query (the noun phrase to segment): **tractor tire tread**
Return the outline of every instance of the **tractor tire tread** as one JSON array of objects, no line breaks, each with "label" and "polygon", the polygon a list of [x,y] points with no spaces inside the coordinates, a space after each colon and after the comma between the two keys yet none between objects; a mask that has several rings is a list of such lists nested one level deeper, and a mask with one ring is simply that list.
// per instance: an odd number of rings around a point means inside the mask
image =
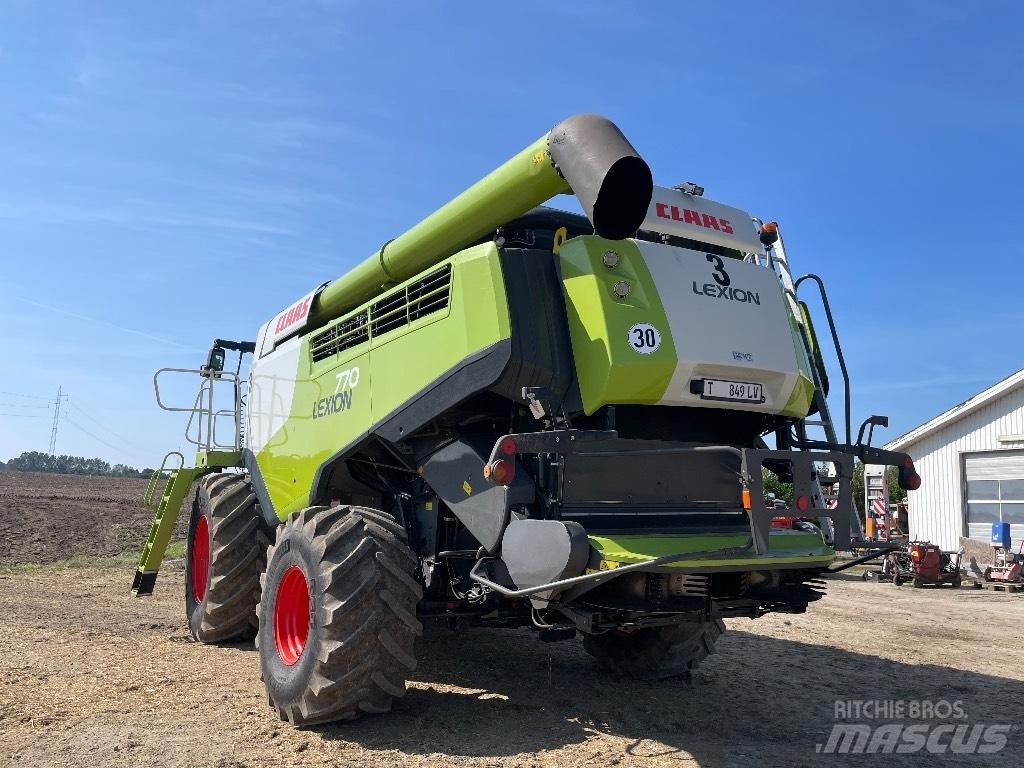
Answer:
[{"label": "tractor tire tread", "polygon": [[260,576],[265,566],[267,546],[269,539],[267,528],[258,509],[258,503],[247,474],[219,473],[202,478],[195,501],[208,518],[210,537],[210,575],[203,601],[195,604],[189,617],[190,628],[195,639],[205,644],[253,637],[258,626],[257,607]]},{"label": "tractor tire tread", "polygon": [[611,633],[600,635],[585,635],[584,648],[604,668],[617,674],[641,680],[659,680],[690,675],[705,658],[715,652],[715,643],[726,630],[722,619],[714,618],[710,621],[697,624],[690,623],[640,630],[630,636]]},{"label": "tractor tire tread", "polygon": [[[268,686],[272,706],[282,718],[299,727],[355,718],[362,713],[387,712],[394,701],[405,694],[407,674],[416,668],[415,641],[423,629],[415,611],[423,590],[414,577],[416,559],[408,546],[403,526],[385,512],[356,506],[312,507],[297,514],[278,530],[277,543],[268,551],[268,562],[273,564],[274,553],[284,539],[301,529],[303,536],[311,536],[312,551],[321,553],[316,580],[322,595],[314,625],[319,627],[319,648],[301,694],[288,701],[274,701]],[[257,642],[273,644],[273,634],[261,632]],[[261,616],[268,610],[260,603]],[[268,584],[263,579],[264,595]]]}]

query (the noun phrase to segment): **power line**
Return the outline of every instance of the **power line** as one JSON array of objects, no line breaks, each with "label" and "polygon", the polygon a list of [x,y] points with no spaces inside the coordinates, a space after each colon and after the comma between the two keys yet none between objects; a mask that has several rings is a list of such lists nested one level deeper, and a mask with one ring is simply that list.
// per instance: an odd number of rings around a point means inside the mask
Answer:
[{"label": "power line", "polygon": [[74,401],[69,398],[68,403],[76,412],[89,420],[110,435],[123,443],[131,445],[141,450],[141,446],[126,438],[109,427],[98,419],[92,416],[79,405],[77,401]]},{"label": "power line", "polygon": [[5,407],[27,409],[27,408],[44,409],[49,409],[49,404],[45,405],[26,404],[8,403],[0,403],[0,407]]},{"label": "power line", "polygon": [[36,395],[32,395],[14,392],[4,391],[0,391],[0,395],[5,395],[9,396],[25,398],[29,399],[46,400],[50,398]]},{"label": "power line", "polygon": [[113,444],[94,434],[77,423],[69,417],[65,415],[64,419],[66,422],[93,439],[102,444],[116,451],[122,455],[133,458],[138,458],[135,454],[125,452],[122,447]]},{"label": "power line", "polygon": [[6,417],[29,418],[40,418],[43,416],[40,414],[22,414],[4,413],[0,413],[0,416]]}]

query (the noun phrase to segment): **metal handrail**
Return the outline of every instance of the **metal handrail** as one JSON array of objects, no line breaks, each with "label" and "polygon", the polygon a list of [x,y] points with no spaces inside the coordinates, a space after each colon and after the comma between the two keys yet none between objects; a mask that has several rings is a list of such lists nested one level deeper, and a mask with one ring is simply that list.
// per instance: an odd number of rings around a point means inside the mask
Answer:
[{"label": "metal handrail", "polygon": [[[207,369],[167,368],[158,369],[153,376],[154,389],[158,406],[163,410],[190,414],[185,430],[186,441],[204,450],[220,449],[239,450],[241,446],[241,435],[242,383],[238,373],[227,371],[213,372]],[[160,376],[169,373],[186,373],[199,375],[202,382],[191,407],[171,406],[162,401],[160,387]],[[231,384],[233,389],[233,407],[214,410],[214,387],[217,382],[225,382]],[[234,432],[232,441],[221,443],[216,436],[216,419],[228,415],[233,416]]]},{"label": "metal handrail", "polygon": [[510,589],[483,576],[479,571],[488,563],[497,559],[493,557],[480,558],[471,570],[469,575],[472,580],[507,597],[517,598],[533,595],[541,592],[589,583],[598,584],[602,582],[634,571],[648,569],[676,562],[705,559],[716,557],[733,556],[749,553],[753,548],[752,537],[744,547],[669,554],[615,568],[558,580],[540,585],[518,589]]},{"label": "metal handrail", "polygon": [[794,290],[798,293],[800,285],[806,280],[811,280],[816,283],[820,295],[844,382],[845,444],[851,444],[851,393],[850,380],[843,352],[823,281],[817,274],[809,273],[797,279],[794,284]]},{"label": "metal handrail", "polygon": [[[179,470],[184,466],[185,460],[184,455],[176,451],[171,451],[166,454],[163,459],[160,466],[151,476],[145,493],[143,499],[143,506],[148,509],[153,509],[153,503],[157,488],[159,487],[159,480],[164,477],[165,473],[169,476],[173,472]],[[180,460],[177,468],[167,468],[167,462],[172,456],[176,456]]]},{"label": "metal handrail", "polygon": [[[241,436],[240,427],[240,407],[237,409],[219,409],[213,413],[212,425],[211,444],[216,447],[221,448],[233,449],[237,450],[240,446],[240,440]],[[222,443],[217,440],[217,424],[220,417],[231,415],[234,421],[234,437],[231,443]]]}]

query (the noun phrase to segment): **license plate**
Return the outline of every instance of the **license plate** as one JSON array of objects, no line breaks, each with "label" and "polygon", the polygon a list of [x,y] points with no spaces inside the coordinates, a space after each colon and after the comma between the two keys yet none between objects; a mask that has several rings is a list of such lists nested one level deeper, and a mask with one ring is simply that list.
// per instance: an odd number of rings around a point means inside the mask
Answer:
[{"label": "license plate", "polygon": [[709,379],[703,379],[703,385],[702,398],[716,400],[760,403],[764,402],[762,384],[756,383]]}]

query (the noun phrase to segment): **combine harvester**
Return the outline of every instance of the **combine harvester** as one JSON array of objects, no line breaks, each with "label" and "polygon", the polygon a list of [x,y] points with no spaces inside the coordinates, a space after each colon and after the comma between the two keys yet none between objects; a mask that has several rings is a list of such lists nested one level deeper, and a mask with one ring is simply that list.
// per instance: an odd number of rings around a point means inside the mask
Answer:
[{"label": "combine harvester", "polygon": [[[337,280],[321,285],[273,317],[250,343],[216,341],[203,368],[199,393],[190,413],[189,439],[200,447],[194,466],[169,453],[146,496],[156,515],[132,590],[150,594],[181,503],[198,480],[188,533],[185,600],[191,632],[203,643],[255,635],[269,700],[281,716],[300,726],[385,711],[404,693],[423,620],[535,629],[542,641],[583,637],[584,648],[608,670],[647,679],[687,674],[711,651],[724,628],[721,618],[806,610],[838,551],[851,548],[853,460],[898,465],[905,486],[920,482],[908,456],[872,448],[868,439],[850,437],[849,384],[821,280],[812,275],[793,281],[777,226],[706,198],[696,184],[655,188],[647,165],[612,122],[584,114],[564,122]],[[845,441],[838,440],[825,401],[828,385],[820,347],[798,289],[808,279],[818,287],[845,380]],[[764,503],[763,466],[793,482],[796,511],[821,523],[798,530],[771,529],[776,510]],[[537,206],[559,193],[574,193],[587,216]],[[228,389],[228,407],[215,405],[218,388]],[[247,381],[241,376],[244,355],[253,355]],[[238,352],[237,368],[224,366],[229,351]]]}]

